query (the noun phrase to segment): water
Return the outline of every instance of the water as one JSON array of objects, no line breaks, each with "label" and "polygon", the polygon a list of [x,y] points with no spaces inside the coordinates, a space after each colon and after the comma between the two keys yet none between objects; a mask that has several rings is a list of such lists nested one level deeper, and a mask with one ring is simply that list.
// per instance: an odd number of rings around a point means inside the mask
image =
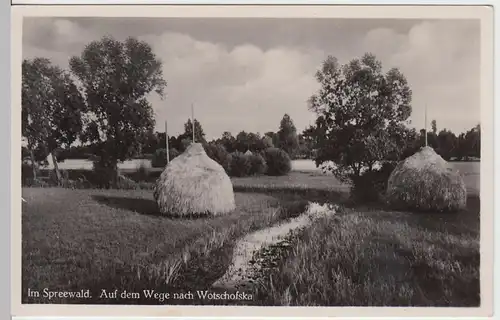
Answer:
[{"label": "water", "polygon": [[[63,162],[58,163],[59,168],[62,170],[74,170],[78,169],[83,170],[92,170],[93,164],[91,161],[83,159],[68,159]],[[142,163],[146,168],[151,168],[151,161],[147,159],[134,159],[132,160],[128,160],[118,165],[119,169],[136,169],[141,166]],[[54,164],[49,163],[49,165],[45,168],[52,169]]]},{"label": "water", "polygon": [[[85,169],[89,170],[92,169],[92,161],[81,159],[69,159],[59,163],[59,167],[61,170],[70,169]],[[480,171],[480,162],[450,162],[455,167],[464,175],[479,175]],[[313,160],[301,159],[292,161],[292,171],[303,171],[320,172],[322,168],[317,168]],[[119,169],[135,169],[141,166],[141,164],[146,167],[151,168],[151,161],[147,159],[132,159],[119,164]],[[53,168],[53,165],[49,164],[48,168]]]}]

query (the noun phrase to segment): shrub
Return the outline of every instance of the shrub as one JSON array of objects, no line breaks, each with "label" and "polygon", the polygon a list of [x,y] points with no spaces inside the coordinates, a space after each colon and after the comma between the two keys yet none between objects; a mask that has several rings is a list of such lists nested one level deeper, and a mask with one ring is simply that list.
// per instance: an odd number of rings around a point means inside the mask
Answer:
[{"label": "shrub", "polygon": [[172,160],[181,154],[182,153],[178,150],[174,148],[170,148],[169,151],[169,155],[170,161]]},{"label": "shrub", "polygon": [[138,182],[137,185],[138,189],[145,190],[154,190],[155,184],[154,182],[150,182],[140,181],[142,182]]},{"label": "shrub", "polygon": [[68,180],[69,180],[69,174],[67,170],[59,170],[60,176],[60,180],[58,183],[57,178],[56,171],[53,169],[52,169],[48,171],[48,179],[50,184],[55,186],[58,185],[66,183],[64,182]]},{"label": "shrub", "polygon": [[25,180],[25,186],[30,187],[50,187],[50,184],[46,181],[42,179],[38,178],[37,179],[29,178]]},{"label": "shrub", "polygon": [[265,159],[259,154],[252,154],[248,156],[250,163],[250,172],[248,172],[252,175],[258,175],[263,174],[265,173],[267,169],[267,165]]},{"label": "shrub", "polygon": [[95,187],[92,183],[87,180],[85,176],[83,176],[75,180],[68,180],[70,181],[74,181],[73,185],[75,189],[90,189]]},{"label": "shrub", "polygon": [[78,181],[86,181],[90,183],[94,182],[95,180],[95,175],[94,171],[90,170],[80,169],[68,169],[70,170],[65,170],[68,174],[68,179]]},{"label": "shrub", "polygon": [[387,187],[387,182],[397,163],[387,162],[382,165],[380,169],[365,172],[358,177],[352,179],[351,194],[350,193],[352,199],[361,203],[374,202],[379,202],[384,200]]},{"label": "shrub", "polygon": [[152,167],[157,168],[165,167],[167,162],[166,155],[166,149],[164,148],[160,148],[155,151],[152,157],[151,162]]},{"label": "shrub", "polygon": [[91,183],[99,188],[110,188],[114,187],[117,181],[118,177],[118,173],[117,168],[114,168],[102,165],[100,161],[94,161],[93,166],[92,173],[93,171]]},{"label": "shrub", "polygon": [[147,153],[144,154],[140,157],[137,158],[142,159],[152,160],[153,154]]},{"label": "shrub", "polygon": [[122,175],[118,175],[117,179],[116,186],[118,189],[131,190],[139,189],[140,188],[139,184],[134,181],[133,180]]},{"label": "shrub", "polygon": [[141,181],[146,181],[149,179],[150,175],[150,169],[143,163],[142,163],[137,167],[136,171],[129,175],[133,178],[132,179],[138,182]]},{"label": "shrub", "polygon": [[228,174],[231,172],[231,168],[232,156],[226,149],[223,145],[216,143],[208,143],[203,146],[207,155],[213,160],[220,164]]},{"label": "shrub", "polygon": [[92,188],[92,186],[88,181],[80,180],[63,179],[61,182],[60,186],[64,188],[77,189],[88,189]]},{"label": "shrub", "polygon": [[238,151],[232,153],[231,158],[232,159],[231,164],[231,176],[240,177],[248,176],[250,172],[251,168],[251,163],[248,157],[242,153]]},{"label": "shrub", "polygon": [[273,148],[267,148],[264,152],[264,158],[267,164],[267,174],[273,176],[280,176],[288,174],[291,170],[291,160],[288,154],[284,150],[277,148],[271,147]]},{"label": "shrub", "polygon": [[[166,148],[160,148],[155,151],[151,158],[151,164],[153,168],[162,168],[166,166],[167,164]],[[171,148],[170,150],[169,148],[169,155],[170,161],[174,159],[175,157],[179,156],[180,152],[176,149],[175,148]]]}]

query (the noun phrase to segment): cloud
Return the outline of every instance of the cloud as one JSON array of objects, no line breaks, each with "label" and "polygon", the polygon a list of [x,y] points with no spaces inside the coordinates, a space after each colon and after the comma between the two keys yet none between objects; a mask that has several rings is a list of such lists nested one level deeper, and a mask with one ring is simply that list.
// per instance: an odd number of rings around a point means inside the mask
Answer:
[{"label": "cloud", "polygon": [[[224,41],[221,36],[214,40],[209,39],[207,30],[202,40],[196,37],[196,33],[165,28],[161,30],[159,22],[155,20],[156,33],[145,32],[137,37],[150,43],[158,57],[162,60],[165,78],[168,82],[167,99],[162,100],[152,94],[150,100],[157,114],[157,130],[163,130],[164,120],[168,117],[170,134],[177,134],[183,130],[183,124],[190,116],[191,102],[195,105],[195,117],[201,121],[208,138],[217,137],[224,131],[231,131],[234,135],[240,130],[263,132],[277,129],[282,116],[288,112],[300,131],[315,118],[307,109],[306,100],[318,89],[314,74],[328,53],[337,56],[343,63],[368,51],[373,52],[383,62],[384,68],[398,67],[406,75],[413,91],[413,124],[419,128],[423,127],[423,108],[427,102],[429,109],[429,120],[435,118],[440,128],[449,128],[456,132],[467,130],[479,121],[479,23],[472,21],[444,20],[440,21],[421,21],[408,28],[395,28],[384,26],[358,28],[350,33],[348,28],[331,28],[322,33],[314,30],[314,23],[308,22],[306,29],[316,33],[308,39],[303,31],[296,41],[291,40],[295,33],[290,32],[287,39],[283,40],[286,30],[282,27],[278,29],[274,45],[269,45],[274,29],[267,29],[265,45],[256,41]],[[23,48],[23,57],[46,56],[65,68],[70,56],[80,53],[87,43],[108,34],[122,40],[127,33],[123,31],[123,20],[120,28],[112,28],[112,22],[99,27],[98,21],[86,25],[67,19],[47,19],[42,21],[26,20]],[[199,25],[209,30],[209,23]]]},{"label": "cloud", "polygon": [[423,107],[428,104],[428,118],[437,120],[439,128],[450,128],[457,132],[468,129],[479,122],[480,116],[480,64],[479,29],[472,23],[440,21],[438,22],[425,22],[413,27],[407,36],[405,41],[401,43],[400,48],[388,57],[388,63],[399,67],[403,70],[409,81],[413,91],[414,121],[423,127]]},{"label": "cloud", "polygon": [[313,116],[307,112],[306,103],[309,96],[315,91],[317,86],[313,76],[317,59],[313,56],[318,52],[304,52],[292,48],[278,47],[265,51],[251,44],[247,44],[231,48],[222,45],[197,40],[187,36],[167,32],[159,36],[142,37],[146,41],[152,44],[154,51],[164,62],[164,74],[169,82],[167,92],[168,98],[164,103],[152,97],[152,101],[157,107],[158,119],[169,118],[173,132],[182,130],[183,124],[189,116],[191,103],[195,104],[196,118],[200,119],[208,137],[218,137],[224,131],[230,131],[236,134],[239,130],[243,130],[263,133],[272,130],[277,130],[281,117],[288,112],[299,128],[304,128]]}]

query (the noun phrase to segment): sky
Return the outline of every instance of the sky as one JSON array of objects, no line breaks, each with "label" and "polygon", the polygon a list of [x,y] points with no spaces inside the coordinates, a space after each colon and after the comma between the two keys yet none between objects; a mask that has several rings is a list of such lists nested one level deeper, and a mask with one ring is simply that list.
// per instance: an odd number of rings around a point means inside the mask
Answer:
[{"label": "sky", "polygon": [[148,97],[155,111],[158,131],[164,131],[164,122],[168,118],[168,135],[177,135],[183,132],[183,125],[191,115],[191,105],[194,104],[195,118],[200,121],[208,139],[220,137],[225,130],[235,135],[242,130],[262,133],[278,130],[280,121],[285,113],[290,115],[299,132],[314,122],[315,115],[307,109],[307,99],[319,89],[314,75],[328,55],[336,56],[342,64],[371,51],[382,63],[385,71],[396,66],[405,75],[413,92],[411,125],[420,129],[424,127],[424,111],[427,104],[428,124],[435,118],[439,130],[446,128],[458,134],[470,129],[480,122],[480,20],[341,19],[183,18],[25,18],[23,29],[23,58],[45,57],[63,68],[68,68],[69,58],[82,52],[86,44],[108,34],[121,41],[129,35],[148,42],[163,64],[163,75],[168,84],[164,101],[152,94]]}]

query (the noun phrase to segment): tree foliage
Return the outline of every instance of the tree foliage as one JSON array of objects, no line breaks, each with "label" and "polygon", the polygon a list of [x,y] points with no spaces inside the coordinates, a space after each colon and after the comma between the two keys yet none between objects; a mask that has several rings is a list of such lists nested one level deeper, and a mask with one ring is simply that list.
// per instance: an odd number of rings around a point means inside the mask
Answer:
[{"label": "tree foliage", "polygon": [[382,70],[382,65],[374,55],[367,53],[359,59],[355,59],[344,65],[339,64],[336,58],[330,56],[323,63],[322,67],[316,74],[316,78],[320,85],[319,91],[311,97],[309,106],[318,116],[314,127],[309,129],[310,134],[317,145],[317,154],[315,159],[317,166],[330,160],[337,165],[330,170],[340,179],[347,180],[360,175],[363,169],[371,170],[377,162],[400,158],[401,154],[407,143],[406,136],[411,135],[406,125],[411,112],[411,99],[412,93],[405,77],[398,69],[394,68],[385,73]]},{"label": "tree foliage", "polygon": [[279,129],[277,133],[278,139],[278,147],[282,149],[286,152],[293,158],[299,146],[299,142],[296,128],[291,118],[288,114],[285,114],[282,119],[280,123]]},{"label": "tree foliage", "polygon": [[458,145],[458,140],[454,133],[446,129],[442,129],[436,137],[437,143],[437,153],[444,159],[448,161],[453,157],[453,152],[457,149]]},{"label": "tree foliage", "polygon": [[431,127],[432,133],[437,134],[437,124],[436,120],[432,120],[431,125]]},{"label": "tree foliage", "polygon": [[98,41],[93,41],[86,46],[80,56],[75,56],[71,58],[69,63],[71,71],[79,79],[88,109],[88,115],[85,127],[81,136],[82,141],[98,145],[99,166],[106,168],[116,173],[117,163],[134,156],[153,129],[155,124],[153,109],[147,98],[150,93],[155,92],[163,98],[166,85],[162,72],[162,63],[153,52],[149,44],[133,38],[128,38],[122,42],[110,37],[104,37]]},{"label": "tree foliage", "polygon": [[284,150],[277,148],[269,148],[263,151],[263,157],[266,163],[267,167],[267,174],[273,176],[278,176],[287,175],[291,170],[291,160],[288,154]]},{"label": "tree foliage", "polygon": [[480,124],[472,128],[466,132],[462,133],[458,136],[457,149],[457,156],[458,160],[468,160],[471,158],[480,158],[481,152],[481,135]]},{"label": "tree foliage", "polygon": [[77,138],[82,129],[82,114],[86,109],[83,98],[74,82],[66,71],[52,64],[49,59],[41,58],[36,58],[32,60],[23,60],[22,67],[22,136],[26,139],[32,162],[34,168],[35,162],[41,158],[45,159],[51,153],[58,183],[61,177],[57,166],[56,149],[61,148],[69,148]]},{"label": "tree foliage", "polygon": [[[194,119],[195,141],[195,142],[200,143],[206,143],[205,136],[201,123],[196,119]],[[192,141],[193,135],[193,123],[191,119],[187,119],[189,120],[184,124],[184,128],[183,139],[190,139],[190,141]]]}]

